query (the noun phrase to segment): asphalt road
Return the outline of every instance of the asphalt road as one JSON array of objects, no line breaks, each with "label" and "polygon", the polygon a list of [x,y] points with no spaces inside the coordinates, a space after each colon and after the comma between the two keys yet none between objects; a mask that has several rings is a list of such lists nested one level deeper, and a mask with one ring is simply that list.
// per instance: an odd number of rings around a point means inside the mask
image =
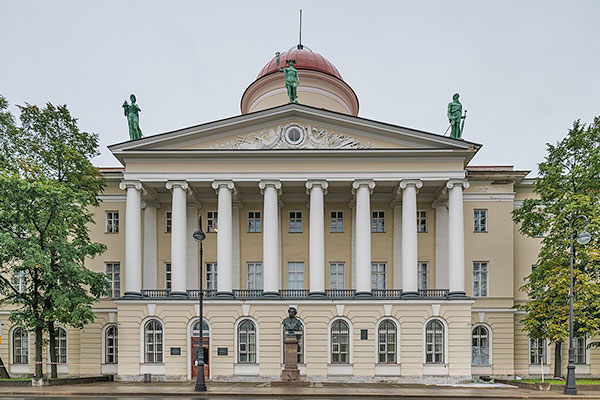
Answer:
[{"label": "asphalt road", "polygon": [[[344,397],[323,397],[321,398],[312,396],[308,397],[277,397],[273,396],[263,397],[243,397],[239,396],[231,397],[227,397],[220,395],[214,396],[196,396],[184,397],[180,396],[174,397],[162,397],[158,396],[150,397],[112,397],[106,396],[102,397],[90,396],[80,397],[76,396],[70,397],[66,397],[62,396],[58,397],[6,397],[0,396],[0,399],[23,400],[38,400],[42,398],[47,399],[57,399],[82,400],[88,400],[92,399],[97,400],[149,400],[164,399],[179,400],[183,399],[198,400],[218,399],[221,400],[261,400],[267,398],[271,400],[348,400]],[[402,397],[402,400],[432,400],[431,396],[425,397]],[[476,400],[479,398],[473,397],[467,397],[463,398],[457,397],[453,397],[453,400]],[[384,400],[389,400],[389,397],[380,397],[374,396],[372,397],[365,397],[365,398],[377,400],[378,399]],[[495,398],[495,400],[511,400],[511,398]]]}]

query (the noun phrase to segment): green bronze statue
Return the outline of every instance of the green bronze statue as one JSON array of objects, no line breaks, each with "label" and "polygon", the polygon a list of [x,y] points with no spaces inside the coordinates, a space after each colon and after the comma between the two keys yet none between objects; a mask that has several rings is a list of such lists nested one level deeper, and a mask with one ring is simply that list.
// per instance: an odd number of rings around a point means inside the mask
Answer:
[{"label": "green bronze statue", "polygon": [[451,132],[450,137],[456,139],[462,140],[462,135],[464,127],[464,123],[466,118],[466,109],[464,115],[463,115],[462,111],[462,105],[459,101],[459,94],[455,93],[453,96],[453,101],[448,104],[448,111],[447,113],[450,124]]},{"label": "green bronze statue", "polygon": [[299,84],[299,80],[298,71],[294,68],[295,60],[291,59],[285,61],[288,63],[288,67],[282,68],[280,66],[280,53],[278,52],[276,53],[277,63],[277,67],[278,71],[283,72],[285,80],[285,84],[287,91],[289,99],[289,103],[298,103],[297,98],[297,87]]},{"label": "green bronze statue", "polygon": [[142,132],[139,125],[139,112],[141,111],[140,107],[136,103],[136,98],[134,94],[130,94],[131,105],[126,100],[123,105],[124,115],[127,117],[128,123],[130,140],[136,140],[142,138]]}]

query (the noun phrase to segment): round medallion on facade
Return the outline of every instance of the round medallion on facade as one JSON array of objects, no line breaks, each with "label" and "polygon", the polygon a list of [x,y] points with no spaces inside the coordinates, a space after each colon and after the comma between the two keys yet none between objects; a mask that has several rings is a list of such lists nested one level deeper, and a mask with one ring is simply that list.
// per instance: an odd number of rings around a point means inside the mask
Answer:
[{"label": "round medallion on facade", "polygon": [[284,135],[285,135],[285,139],[289,145],[298,145],[303,142],[305,136],[304,131],[302,128],[296,125],[291,125],[286,129]]}]

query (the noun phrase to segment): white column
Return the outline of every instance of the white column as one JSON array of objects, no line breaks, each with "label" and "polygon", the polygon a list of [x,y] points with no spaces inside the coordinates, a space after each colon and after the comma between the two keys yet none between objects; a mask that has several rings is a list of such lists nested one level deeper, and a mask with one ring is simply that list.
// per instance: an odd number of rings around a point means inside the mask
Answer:
[{"label": "white column", "polygon": [[310,293],[310,297],[323,297],[325,294],[325,270],[324,233],[325,229],[324,214],[324,195],[327,193],[328,183],[322,180],[310,180],[306,182],[307,193],[310,197],[309,243]]},{"label": "white column", "polygon": [[142,207],[144,210],[144,235],[143,258],[143,289],[157,289],[157,219],[156,214],[157,210],[160,206],[160,203],[155,201],[142,201]]},{"label": "white column", "polygon": [[121,190],[126,190],[126,209],[125,232],[125,297],[141,297],[142,269],[141,218],[141,192],[142,186],[139,181],[122,181],[119,186]]},{"label": "white column", "polygon": [[188,188],[187,182],[183,181],[170,181],[166,183],[166,188],[172,191],[172,218],[171,241],[171,263],[172,273],[171,296],[176,297],[183,297],[187,296],[186,287],[186,264],[187,238],[186,234],[187,216],[186,195]]},{"label": "white column", "polygon": [[281,182],[274,180],[263,180],[259,182],[259,187],[264,197],[263,228],[263,266],[264,288],[264,295],[268,297],[279,297],[280,277],[279,242],[278,234],[279,226],[278,194],[281,189]]},{"label": "white column", "polygon": [[418,292],[418,277],[417,273],[418,253],[417,230],[417,190],[423,186],[421,180],[404,180],[400,182],[399,189],[402,193],[402,272],[403,296],[416,296]]},{"label": "white column", "polygon": [[401,201],[395,200],[391,202],[390,206],[393,210],[393,285],[393,289],[398,289],[402,288],[402,216]]},{"label": "white column", "polygon": [[191,238],[193,234],[198,228],[199,219],[198,216],[198,210],[201,204],[194,202],[187,203],[186,224],[187,251],[186,254],[186,289],[193,290],[198,289],[199,283],[199,246],[197,241]]},{"label": "white column", "polygon": [[435,269],[436,281],[436,288],[443,289],[449,289],[448,249],[448,217],[448,201],[434,201],[432,206],[435,210],[435,229],[436,235],[435,239],[436,257]]},{"label": "white column", "polygon": [[374,180],[355,180],[352,186],[356,196],[356,296],[371,296],[371,228],[370,195],[375,186]]},{"label": "white column", "polygon": [[352,258],[351,269],[351,288],[356,290],[356,202],[354,199],[347,205],[351,210],[351,225],[352,233],[351,254]]},{"label": "white column", "polygon": [[458,296],[465,296],[465,269],[464,242],[463,189],[469,188],[469,182],[465,180],[451,180],[446,183],[449,190],[448,196],[449,216],[448,258],[449,272],[449,290],[451,295]]},{"label": "white column", "polygon": [[214,181],[211,186],[216,190],[218,197],[218,220],[217,243],[217,289],[219,297],[232,297],[233,271],[233,238],[232,215],[232,192],[235,188],[233,181]]},{"label": "white column", "polygon": [[240,221],[240,209],[242,208],[242,204],[239,202],[234,202],[232,212],[232,225],[233,245],[232,256],[233,260],[232,271],[232,289],[240,289]]}]

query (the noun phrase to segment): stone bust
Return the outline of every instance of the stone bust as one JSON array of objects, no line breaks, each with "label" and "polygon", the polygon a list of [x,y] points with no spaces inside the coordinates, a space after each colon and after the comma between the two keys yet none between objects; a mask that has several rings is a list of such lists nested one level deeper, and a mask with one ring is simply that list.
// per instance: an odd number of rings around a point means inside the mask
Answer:
[{"label": "stone bust", "polygon": [[297,311],[295,307],[289,307],[288,312],[289,316],[283,320],[282,324],[284,328],[284,338],[296,338],[296,331],[302,331],[302,325],[299,319],[296,317]]}]

